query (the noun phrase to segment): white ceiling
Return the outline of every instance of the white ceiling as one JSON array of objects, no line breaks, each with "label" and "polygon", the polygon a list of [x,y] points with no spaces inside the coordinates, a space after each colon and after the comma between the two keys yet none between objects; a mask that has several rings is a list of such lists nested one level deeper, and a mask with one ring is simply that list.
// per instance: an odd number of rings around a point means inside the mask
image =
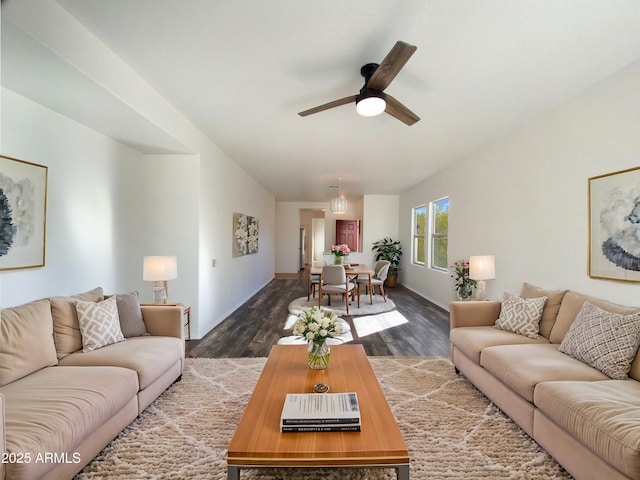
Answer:
[{"label": "white ceiling", "polygon": [[[562,101],[577,94],[640,58],[640,0],[320,0],[232,0],[57,0],[60,4],[275,196],[282,201],[326,201],[336,193],[328,187],[340,177],[347,198],[367,194],[395,194],[404,191],[448,165],[484,147]],[[75,74],[82,87],[56,93],[24,62],[24,49],[37,50],[37,43],[3,24],[2,84],[146,152],[183,151],[183,146],[172,137],[157,141],[152,123],[125,128],[128,107],[115,97],[109,101],[97,86],[94,93],[86,78],[63,61],[70,86]],[[398,39],[417,46],[416,52],[386,91],[422,118],[410,127],[388,115],[371,118],[359,117],[351,104],[303,118],[296,112],[359,92],[363,82],[359,69],[364,63],[380,62]],[[98,94],[100,104],[84,100],[85,109],[70,106],[70,91],[74,96]],[[54,53],[46,51],[28,57],[54,63]],[[4,0],[3,11],[10,11],[17,0]],[[93,113],[87,105],[100,105]]]}]

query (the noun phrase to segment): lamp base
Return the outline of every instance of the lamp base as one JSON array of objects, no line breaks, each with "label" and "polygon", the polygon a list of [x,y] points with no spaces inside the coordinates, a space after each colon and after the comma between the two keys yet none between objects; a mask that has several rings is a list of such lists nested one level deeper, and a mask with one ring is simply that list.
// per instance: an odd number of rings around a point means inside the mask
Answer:
[{"label": "lamp base", "polygon": [[483,280],[478,280],[476,286],[476,300],[478,301],[482,301],[486,300],[486,292],[485,287],[486,289],[485,281]]},{"label": "lamp base", "polygon": [[153,303],[158,304],[167,304],[167,281],[154,281],[153,286]]}]

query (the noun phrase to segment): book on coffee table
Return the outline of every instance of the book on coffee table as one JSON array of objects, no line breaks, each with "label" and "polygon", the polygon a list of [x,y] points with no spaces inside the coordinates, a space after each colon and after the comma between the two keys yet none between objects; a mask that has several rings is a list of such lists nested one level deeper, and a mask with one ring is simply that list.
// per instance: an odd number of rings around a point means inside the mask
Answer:
[{"label": "book on coffee table", "polygon": [[360,431],[360,411],[356,392],[348,392],[346,393],[306,394],[287,394],[282,411],[280,424],[281,432],[319,432],[342,431]]}]

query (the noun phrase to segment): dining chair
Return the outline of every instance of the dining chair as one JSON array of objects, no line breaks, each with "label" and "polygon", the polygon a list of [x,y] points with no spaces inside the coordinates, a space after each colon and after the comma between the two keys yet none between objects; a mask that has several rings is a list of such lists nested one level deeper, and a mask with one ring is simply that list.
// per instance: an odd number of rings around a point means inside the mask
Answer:
[{"label": "dining chair", "polygon": [[[317,288],[319,284],[321,275],[317,274],[310,274],[308,284],[308,294],[307,301],[309,301],[311,297],[315,298]],[[324,261],[313,261],[312,264],[313,267],[322,266],[326,265]]]},{"label": "dining chair", "polygon": [[345,300],[347,316],[349,313],[349,303],[351,294],[355,291],[356,286],[353,282],[347,281],[346,271],[343,265],[324,265],[322,271],[321,278],[319,284],[319,297],[318,304],[319,308],[322,301],[323,295],[328,295],[328,301],[330,306],[331,299],[331,295],[339,295],[344,296]]},{"label": "dining chair", "polygon": [[[386,303],[386,296],[384,290],[384,282],[387,278],[388,272],[390,265],[390,261],[378,261],[374,269],[375,273],[371,280],[371,286],[372,292],[375,296],[375,287],[377,286],[379,291],[383,298]],[[357,278],[357,295],[359,299],[360,293],[360,289],[363,284],[367,289],[369,285],[369,278]]]}]

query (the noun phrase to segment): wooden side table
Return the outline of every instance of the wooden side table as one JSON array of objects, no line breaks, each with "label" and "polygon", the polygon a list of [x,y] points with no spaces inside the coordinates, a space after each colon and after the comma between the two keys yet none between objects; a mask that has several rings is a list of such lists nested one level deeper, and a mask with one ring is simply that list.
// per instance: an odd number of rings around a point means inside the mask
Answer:
[{"label": "wooden side table", "polygon": [[163,304],[155,303],[141,303],[140,306],[178,306],[182,307],[182,313],[185,319],[184,327],[187,327],[187,333],[186,340],[190,340],[190,306],[186,306],[181,303],[161,303]]},{"label": "wooden side table", "polygon": [[186,322],[184,324],[187,328],[187,335],[186,339],[190,341],[190,306],[184,306],[183,309],[183,314],[185,317]]}]

